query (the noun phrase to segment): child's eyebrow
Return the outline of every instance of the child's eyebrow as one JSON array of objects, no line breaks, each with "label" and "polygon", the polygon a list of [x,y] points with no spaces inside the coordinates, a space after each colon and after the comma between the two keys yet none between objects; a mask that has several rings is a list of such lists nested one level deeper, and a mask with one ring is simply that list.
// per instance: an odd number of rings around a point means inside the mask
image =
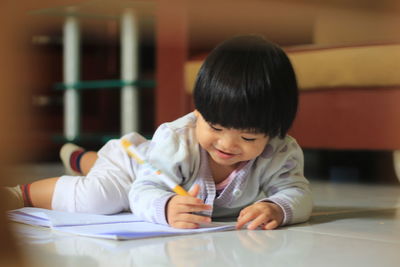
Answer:
[{"label": "child's eyebrow", "polygon": [[251,129],[242,129],[238,131],[242,132],[240,133],[246,134],[250,134],[255,135],[262,134],[262,133],[255,131],[257,130]]},{"label": "child's eyebrow", "polygon": [[262,132],[260,132],[255,129],[237,129],[235,128],[222,126],[221,124],[215,123],[210,122],[206,121],[209,125],[217,128],[221,128],[229,130],[235,130],[239,132],[241,133],[239,134],[246,134],[258,136],[259,135],[263,135],[268,136]]}]

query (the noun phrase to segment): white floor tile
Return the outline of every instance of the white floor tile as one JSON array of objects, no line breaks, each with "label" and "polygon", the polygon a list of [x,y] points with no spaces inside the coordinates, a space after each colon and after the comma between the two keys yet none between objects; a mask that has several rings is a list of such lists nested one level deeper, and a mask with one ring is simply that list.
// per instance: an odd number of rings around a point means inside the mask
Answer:
[{"label": "white floor tile", "polygon": [[[311,180],[315,203],[315,207],[312,218],[307,223],[285,227],[275,231],[247,231],[247,230],[174,237],[117,242],[62,234],[45,229],[23,225],[16,225],[18,242],[34,266],[54,266],[60,263],[64,266],[205,266],[272,266],[276,267],[300,266],[311,267],[330,266],[394,267],[400,266],[400,185],[352,184],[324,182]],[[63,171],[58,164],[51,172]],[[46,172],[39,168],[35,171],[40,174]]]}]

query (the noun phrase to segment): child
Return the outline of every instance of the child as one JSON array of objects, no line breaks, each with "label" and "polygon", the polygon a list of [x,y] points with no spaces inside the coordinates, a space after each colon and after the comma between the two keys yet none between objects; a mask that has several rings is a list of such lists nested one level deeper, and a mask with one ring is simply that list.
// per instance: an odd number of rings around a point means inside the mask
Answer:
[{"label": "child", "polygon": [[[294,71],[288,58],[280,48],[258,36],[239,36],[226,41],[215,48],[206,59],[199,72],[194,90],[195,111],[172,122],[160,125],[150,142],[135,132],[122,137],[132,142],[151,164],[162,170],[171,179],[189,191],[190,196],[182,196],[174,194],[159,177],[137,163],[125,152],[120,140],[111,140],[98,152],[98,156],[92,152],[83,154],[78,148],[70,154],[73,162],[79,163],[73,169],[83,171],[80,167],[89,165],[90,171],[86,176],[65,176],[40,180],[29,185],[22,186],[25,200],[34,206],[64,211],[109,214],[130,210],[145,220],[178,228],[196,228],[200,224],[210,222],[211,218],[226,218],[237,217],[237,229],[242,228],[246,223],[248,229],[273,229],[279,226],[302,222],[309,218],[312,208],[312,200],[307,180],[303,177],[303,154],[298,144],[287,133],[295,117],[298,103],[298,91]],[[90,169],[93,160],[95,165]]]}]

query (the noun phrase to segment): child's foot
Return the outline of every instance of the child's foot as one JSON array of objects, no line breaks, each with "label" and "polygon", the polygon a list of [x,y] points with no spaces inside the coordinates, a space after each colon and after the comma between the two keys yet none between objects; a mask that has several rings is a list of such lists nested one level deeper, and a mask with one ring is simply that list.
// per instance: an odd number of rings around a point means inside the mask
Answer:
[{"label": "child's foot", "polygon": [[0,193],[3,194],[5,202],[4,204],[7,210],[17,209],[25,207],[24,206],[24,201],[21,189],[19,185],[18,185],[14,187],[1,187],[0,189]]},{"label": "child's foot", "polygon": [[67,174],[74,175],[82,175],[82,173],[80,169],[80,160],[81,156],[86,152],[83,148],[71,143],[67,143],[62,146],[62,147],[60,151],[60,157],[66,170]]}]

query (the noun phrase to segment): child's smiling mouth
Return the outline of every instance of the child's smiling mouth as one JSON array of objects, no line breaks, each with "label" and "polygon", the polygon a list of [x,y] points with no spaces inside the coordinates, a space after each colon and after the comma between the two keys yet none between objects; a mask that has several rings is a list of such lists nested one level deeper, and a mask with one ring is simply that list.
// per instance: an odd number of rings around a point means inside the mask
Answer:
[{"label": "child's smiling mouth", "polygon": [[230,153],[220,150],[216,148],[215,149],[217,156],[223,159],[230,159],[236,156],[237,154]]}]

